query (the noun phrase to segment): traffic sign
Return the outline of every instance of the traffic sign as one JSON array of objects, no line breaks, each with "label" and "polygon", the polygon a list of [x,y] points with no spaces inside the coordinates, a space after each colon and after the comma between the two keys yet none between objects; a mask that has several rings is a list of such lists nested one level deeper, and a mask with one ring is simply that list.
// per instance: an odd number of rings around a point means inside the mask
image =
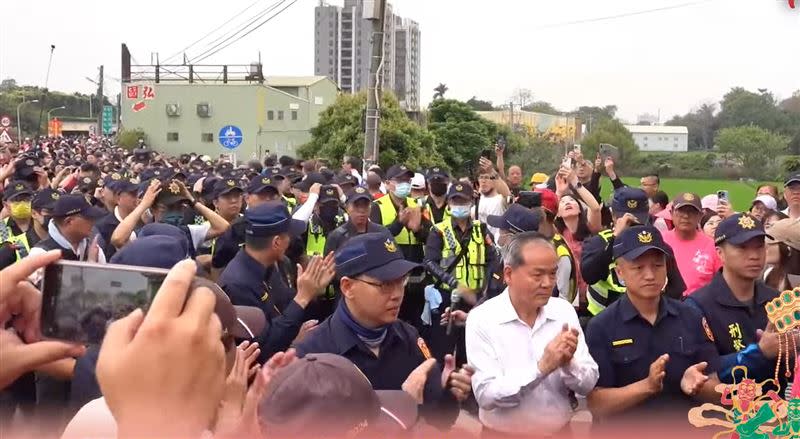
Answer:
[{"label": "traffic sign", "polygon": [[4,127],[2,128],[7,128],[10,126],[11,126],[12,121],[10,117],[6,115],[2,115],[4,116],[0,117],[0,126]]},{"label": "traffic sign", "polygon": [[13,143],[13,141],[11,137],[6,130],[2,130],[1,132],[0,130],[0,143]]},{"label": "traffic sign", "polygon": [[223,127],[220,131],[218,136],[220,144],[225,148],[230,149],[234,149],[241,145],[243,138],[242,132],[240,128],[232,125],[228,125]]},{"label": "traffic sign", "polygon": [[102,130],[104,135],[111,134],[113,123],[113,107],[109,105],[105,105],[103,108],[102,119]]}]

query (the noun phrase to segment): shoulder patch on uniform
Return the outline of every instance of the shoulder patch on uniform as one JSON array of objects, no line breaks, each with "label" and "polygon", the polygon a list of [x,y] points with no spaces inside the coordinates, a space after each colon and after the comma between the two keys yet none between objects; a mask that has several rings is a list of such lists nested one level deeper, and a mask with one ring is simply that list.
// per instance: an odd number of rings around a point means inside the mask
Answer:
[{"label": "shoulder patch on uniform", "polygon": [[418,337],[417,344],[419,348],[426,360],[432,358],[431,352],[430,351],[423,338],[422,337]]},{"label": "shoulder patch on uniform", "polygon": [[493,278],[497,280],[501,280],[499,279],[501,278],[499,274],[495,273],[493,273]]},{"label": "shoulder patch on uniform", "polygon": [[264,292],[260,299],[263,302],[267,302],[268,298],[269,298],[269,294],[268,292]]},{"label": "shoulder patch on uniform", "polygon": [[634,343],[634,340],[629,338],[630,339],[625,339],[617,340],[612,342],[612,346],[616,347],[618,346],[629,345]]},{"label": "shoulder patch on uniform", "polygon": [[705,333],[707,337],[711,342],[715,342],[715,340],[712,332],[709,326],[705,317],[703,317],[702,320],[702,325]]}]

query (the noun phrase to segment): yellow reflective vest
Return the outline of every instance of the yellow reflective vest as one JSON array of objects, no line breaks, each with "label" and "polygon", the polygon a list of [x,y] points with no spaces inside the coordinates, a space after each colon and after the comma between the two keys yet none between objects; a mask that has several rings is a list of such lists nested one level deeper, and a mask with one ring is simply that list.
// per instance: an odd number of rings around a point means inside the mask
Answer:
[{"label": "yellow reflective vest", "polygon": [[[587,309],[593,315],[597,315],[622,295],[626,293],[626,287],[620,284],[616,276],[615,267],[616,269],[616,262],[612,262],[609,267],[609,274],[607,278],[589,286],[587,295],[588,303]],[[598,233],[608,244],[613,234],[613,230],[605,230]]]},{"label": "yellow reflective vest", "polygon": [[571,271],[570,272],[570,278],[568,296],[568,300],[571,304],[574,300],[577,292],[577,278],[576,267],[573,255],[562,235],[556,234],[553,238],[552,242],[556,249],[558,258],[568,257],[570,262]]},{"label": "yellow reflective vest", "polygon": [[[452,273],[458,280],[469,288],[477,290],[482,288],[486,269],[486,254],[493,249],[487,248],[480,221],[474,221],[471,228],[469,241],[467,250],[457,262]],[[443,268],[448,268],[463,251],[454,229],[451,219],[439,223],[434,226],[443,237],[443,245],[440,264]]]},{"label": "yellow reflective vest", "polygon": [[[397,210],[391,199],[390,195],[386,195],[376,200],[375,202],[379,207],[381,214],[382,226],[387,227],[394,222],[397,217]],[[395,236],[396,243],[400,245],[415,245],[420,244],[413,232],[404,226],[399,234]],[[406,199],[407,207],[412,208],[417,207],[417,203],[414,198],[408,197]]]},{"label": "yellow reflective vest", "polygon": [[[14,235],[13,232],[8,224],[11,219],[9,216],[0,222],[0,244],[8,242],[15,246],[16,260],[17,262],[28,255],[30,250],[30,245],[27,237],[27,233],[23,231],[18,235]],[[29,227],[33,227],[32,223]]]}]

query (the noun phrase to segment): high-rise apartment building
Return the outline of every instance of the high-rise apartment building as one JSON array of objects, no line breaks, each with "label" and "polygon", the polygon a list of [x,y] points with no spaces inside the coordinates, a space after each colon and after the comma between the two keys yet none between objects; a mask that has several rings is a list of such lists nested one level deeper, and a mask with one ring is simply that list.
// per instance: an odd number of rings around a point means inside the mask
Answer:
[{"label": "high-rise apartment building", "polygon": [[[365,2],[371,9],[374,0],[344,0],[344,6],[329,5],[323,1],[315,8],[315,74],[328,77],[338,84],[343,92],[354,93],[366,90],[368,86],[371,50],[371,22],[364,17]],[[393,15],[391,4],[387,4],[384,23],[383,70],[383,88],[395,92],[404,110],[419,110],[420,59],[420,31],[417,22]]]}]

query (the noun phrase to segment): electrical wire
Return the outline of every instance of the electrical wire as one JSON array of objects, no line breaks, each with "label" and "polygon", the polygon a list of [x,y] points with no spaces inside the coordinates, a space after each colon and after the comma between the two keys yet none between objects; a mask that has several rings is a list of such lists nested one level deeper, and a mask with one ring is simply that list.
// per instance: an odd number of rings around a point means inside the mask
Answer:
[{"label": "electrical wire", "polygon": [[164,64],[168,64],[169,61],[177,56],[182,54],[200,42],[209,37],[216,32],[221,29],[225,26],[230,23],[243,14],[262,1],[263,0],[256,0],[245,8],[220,25],[203,36],[175,53],[164,60]]},{"label": "electrical wire", "polygon": [[532,29],[534,31],[575,25],[580,24],[592,23],[597,22],[648,14],[658,12],[689,7],[712,2],[716,0],[700,0],[696,1],[690,2],[657,8],[631,12],[612,15],[608,16],[557,23],[540,26]]},{"label": "electrical wire", "polygon": [[[193,58],[191,62],[195,63],[200,62],[226,48],[245,37],[271,20],[297,1],[298,0],[293,0],[290,4],[285,7],[248,30],[247,28],[257,21],[262,18],[277,7],[283,4],[287,0],[280,0],[280,1],[263,14],[252,20],[236,32],[217,44],[211,48]],[[247,32],[237,37],[236,36],[247,29]]]}]

